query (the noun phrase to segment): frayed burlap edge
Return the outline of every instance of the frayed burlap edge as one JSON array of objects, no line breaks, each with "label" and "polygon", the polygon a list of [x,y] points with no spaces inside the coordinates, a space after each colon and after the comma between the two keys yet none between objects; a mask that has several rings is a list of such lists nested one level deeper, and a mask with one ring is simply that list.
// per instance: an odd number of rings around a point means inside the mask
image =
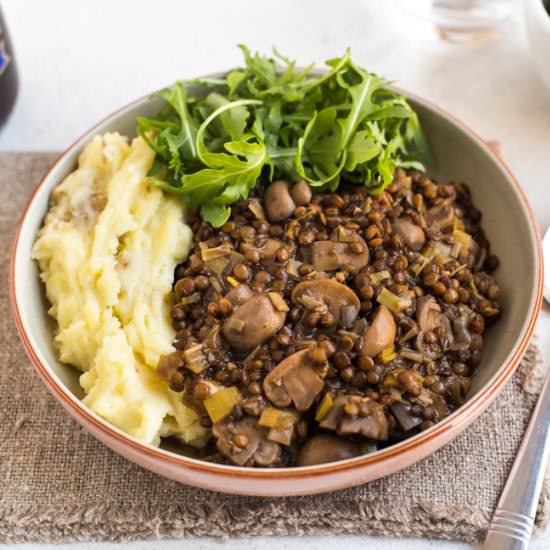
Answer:
[{"label": "frayed burlap edge", "polygon": [[[212,510],[207,506],[185,511],[185,523],[181,519],[183,512],[176,506],[152,516],[141,504],[126,508],[98,507],[90,508],[85,506],[64,510],[57,508],[49,510],[16,509],[0,520],[0,540],[7,542],[24,542],[28,541],[57,542],[95,540],[124,541],[150,539],[195,537],[206,536],[219,537],[272,535],[279,536],[293,535],[297,536],[330,534],[377,535],[407,537],[426,537],[473,542],[481,539],[489,517],[473,508],[455,508],[444,505],[418,505],[396,509],[392,507],[352,503],[333,509],[325,516],[304,517],[298,514],[290,517],[283,503],[279,505],[275,501],[269,514],[263,509],[255,511],[253,507],[237,510],[229,504],[217,509],[213,521]],[[362,517],[364,522],[356,521]]]},{"label": "frayed burlap edge", "polygon": [[[152,512],[142,503],[121,507],[105,506],[56,507],[49,510],[19,507],[6,511],[0,519],[0,542],[24,542],[33,541],[50,542],[98,540],[121,541],[209,536],[227,539],[233,536],[346,534],[409,537],[423,537],[474,542],[483,539],[490,516],[473,507],[457,507],[424,503],[397,508],[386,504],[344,502],[324,516],[303,514],[297,511],[290,515],[284,501],[274,501],[269,512],[263,507],[255,507],[253,502],[238,509],[229,502],[214,510],[206,504],[191,510],[174,504],[161,511]],[[528,395],[539,392],[547,370],[536,346],[530,346],[526,354],[516,382]],[[550,469],[544,485],[537,517],[538,530],[544,528],[550,521]],[[365,518],[362,523],[357,518]]]}]

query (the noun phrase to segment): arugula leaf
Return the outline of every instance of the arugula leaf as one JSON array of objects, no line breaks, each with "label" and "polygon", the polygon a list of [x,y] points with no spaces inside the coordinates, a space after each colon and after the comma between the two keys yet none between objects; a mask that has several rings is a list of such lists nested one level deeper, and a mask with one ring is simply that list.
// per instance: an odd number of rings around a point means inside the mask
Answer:
[{"label": "arugula leaf", "polygon": [[[239,140],[244,134],[249,113],[243,104],[222,112],[219,116],[219,120],[226,136],[228,136],[232,140]],[[212,91],[206,98],[206,104],[215,110],[231,103],[227,99],[220,94]]]},{"label": "arugula leaf", "polygon": [[350,86],[346,84],[343,78],[339,79],[342,87],[347,87],[349,93],[351,97],[352,105],[347,117],[338,121],[342,129],[342,147],[346,147],[351,138],[365,118],[373,112],[376,107],[372,100],[373,93],[381,86],[381,82],[375,75],[369,74],[361,69],[354,68],[361,79],[360,83]]},{"label": "arugula leaf", "polygon": [[[306,127],[304,134],[299,140],[295,158],[296,169],[299,175],[308,180],[312,186],[319,187],[337,178],[345,163],[345,154],[341,156],[341,148],[342,136],[340,127],[336,123],[337,112],[332,106],[314,115]],[[304,160],[310,167],[309,174],[304,164]]]},{"label": "arugula leaf", "polygon": [[226,223],[230,216],[231,212],[231,208],[225,205],[221,205],[214,203],[208,203],[201,206],[201,214],[204,220],[209,223],[214,227],[220,227]]},{"label": "arugula leaf", "polygon": [[350,172],[354,171],[358,164],[364,164],[376,157],[380,152],[381,148],[381,144],[374,139],[371,133],[368,129],[357,131],[352,138],[347,150],[347,155],[345,169]]},{"label": "arugula leaf", "polygon": [[195,143],[197,128],[195,121],[190,117],[187,105],[187,91],[181,82],[177,82],[173,88],[161,90],[157,95],[167,101],[176,111],[180,118],[181,129],[177,136],[180,144],[180,154],[183,160],[196,158],[197,154]]},{"label": "arugula leaf", "polygon": [[247,197],[252,189],[261,182],[278,177],[290,180],[305,179],[314,187],[336,190],[341,181],[366,186],[370,193],[377,194],[390,185],[397,167],[423,168],[420,158],[429,159],[429,150],[417,116],[406,99],[386,87],[387,82],[353,63],[348,49],[343,56],[326,61],[328,70],[323,73],[312,73],[313,65],[298,70],[294,61],[274,50],[271,58],[252,51],[240,44],[244,59],[244,66],[229,72],[224,78],[192,80],[207,90],[204,95],[190,97],[184,82],[178,82],[172,87],[156,94],[166,102],[166,108],[154,118],[138,117],[137,130],[155,153],[155,160],[149,174],[152,182],[165,191],[181,195],[189,207],[199,208],[204,219],[217,228],[230,217],[232,203]]}]

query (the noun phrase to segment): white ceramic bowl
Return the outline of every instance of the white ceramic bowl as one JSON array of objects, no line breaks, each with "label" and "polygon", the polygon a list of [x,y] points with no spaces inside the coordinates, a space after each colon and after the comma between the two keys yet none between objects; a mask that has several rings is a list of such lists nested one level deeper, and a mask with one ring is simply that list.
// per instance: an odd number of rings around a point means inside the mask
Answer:
[{"label": "white ceramic bowl", "polygon": [[487,336],[481,365],[475,375],[468,401],[450,416],[426,431],[399,443],[373,453],[352,459],[314,466],[276,469],[247,468],[214,464],[179,455],[141,443],[109,424],[82,404],[77,370],[59,362],[52,344],[53,323],[47,316],[47,305],[35,262],[31,261],[31,249],[47,209],[50,192],[75,166],[79,154],[94,134],[116,130],[130,136],[135,135],[135,122],[137,115],[150,116],[160,108],[160,100],[143,98],[112,114],[81,137],[56,161],[36,188],[23,214],[14,242],[10,275],[10,290],[14,317],[24,346],[37,371],[49,389],[70,414],[96,437],[118,453],[150,470],[183,483],[226,492],[254,495],[282,496],[325,492],[363,483],[394,472],[427,456],[458,435],[486,408],[513,373],[528,345],[542,301],[542,256],[537,226],[524,194],[507,167],[477,135],[446,112],[419,98],[407,94],[418,113],[432,149],[433,163],[429,168],[430,174],[443,180],[465,181],[470,185],[475,203],[483,213],[483,226],[501,263],[496,277],[502,292],[503,317]]},{"label": "white ceramic bowl", "polygon": [[550,15],[546,10],[541,0],[524,0],[526,24],[528,38],[531,55],[541,77],[550,92]]}]

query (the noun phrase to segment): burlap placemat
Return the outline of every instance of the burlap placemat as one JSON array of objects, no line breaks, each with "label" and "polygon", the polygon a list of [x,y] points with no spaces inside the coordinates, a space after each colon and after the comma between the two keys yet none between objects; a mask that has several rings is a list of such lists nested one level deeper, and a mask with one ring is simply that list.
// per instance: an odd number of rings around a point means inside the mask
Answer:
[{"label": "burlap placemat", "polygon": [[[335,533],[433,537],[474,541],[482,538],[492,511],[507,475],[540,387],[540,369],[536,348],[530,347],[519,371],[486,413],[455,441],[422,462],[402,472],[363,486],[320,496],[278,499],[235,497],[196,489],[163,479],[120,458],[95,440],[66,415],[35,374],[21,348],[9,312],[7,285],[8,249],[19,214],[33,186],[52,158],[52,154],[0,154],[0,233],[4,243],[1,260],[4,280],[0,301],[0,541],[120,540],[164,537],[315,534]],[[550,514],[550,486],[547,482],[539,509],[537,524],[542,525]]]}]

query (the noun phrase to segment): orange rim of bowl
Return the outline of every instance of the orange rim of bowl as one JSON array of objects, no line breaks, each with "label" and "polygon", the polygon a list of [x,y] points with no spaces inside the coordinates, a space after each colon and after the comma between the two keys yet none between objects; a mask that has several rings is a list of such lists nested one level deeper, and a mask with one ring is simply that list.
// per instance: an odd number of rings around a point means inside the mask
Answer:
[{"label": "orange rim of bowl", "polygon": [[[445,117],[467,134],[497,162],[508,176],[524,205],[535,236],[538,277],[535,299],[528,325],[511,358],[499,368],[487,385],[451,415],[424,432],[374,453],[342,461],[313,466],[270,469],[249,468],[214,464],[170,452],[139,441],[121,431],[96,415],[70,392],[38,357],[27,335],[16,298],[15,260],[19,238],[29,210],[37,194],[50,174],[61,161],[82,139],[96,128],[119,113],[147,99],[149,95],[141,97],[114,111],[85,132],[57,157],[35,187],[19,220],[13,242],[10,257],[9,288],[12,313],[21,340],[27,354],[41,378],[52,393],[78,417],[99,429],[107,438],[131,447],[140,454],[169,463],[222,478],[227,477],[272,480],[279,478],[290,479],[322,476],[355,469],[359,467],[378,464],[396,456],[407,457],[401,466],[391,470],[389,474],[415,462],[426,455],[420,455],[416,460],[413,455],[414,451],[421,449],[429,442],[451,431],[451,439],[461,432],[452,433],[457,426],[462,425],[464,429],[486,408],[511,377],[521,360],[530,342],[543,301],[543,270],[541,238],[537,221],[527,196],[504,159],[495,153],[477,133],[453,115],[432,102],[392,85],[397,91]],[[436,449],[444,445],[446,441],[441,437],[442,443]]]}]

